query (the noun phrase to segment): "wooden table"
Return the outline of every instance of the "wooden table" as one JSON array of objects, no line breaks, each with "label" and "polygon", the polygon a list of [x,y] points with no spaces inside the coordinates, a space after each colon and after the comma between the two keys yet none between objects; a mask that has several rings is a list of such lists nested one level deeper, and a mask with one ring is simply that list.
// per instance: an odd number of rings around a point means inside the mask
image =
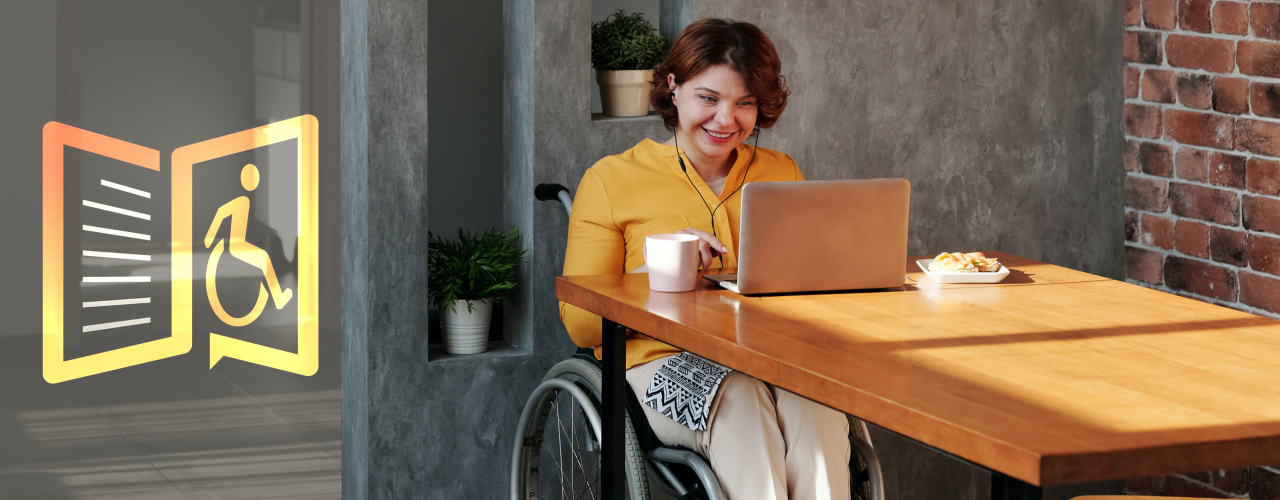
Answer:
[{"label": "wooden table", "polygon": [[[560,277],[556,281],[557,298],[623,325],[1031,485],[1060,484],[1280,463],[1280,322],[1178,296],[997,252],[987,252],[1011,268],[1010,276],[996,285],[940,285],[927,278],[910,258],[902,290],[753,297],[740,296],[702,280],[697,291],[685,293],[650,292],[645,274]],[[607,398],[607,392],[621,393],[621,341],[606,334],[606,409],[622,407],[620,398]]]}]

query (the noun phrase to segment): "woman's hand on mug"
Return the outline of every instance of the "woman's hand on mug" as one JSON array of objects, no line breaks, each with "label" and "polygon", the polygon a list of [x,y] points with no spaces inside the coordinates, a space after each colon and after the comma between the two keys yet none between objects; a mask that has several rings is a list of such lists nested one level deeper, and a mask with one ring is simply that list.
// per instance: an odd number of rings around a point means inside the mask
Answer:
[{"label": "woman's hand on mug", "polygon": [[677,231],[676,234],[685,234],[695,236],[699,238],[698,247],[702,270],[709,270],[714,258],[728,252],[727,247],[714,236],[704,231],[690,227],[685,229]]}]

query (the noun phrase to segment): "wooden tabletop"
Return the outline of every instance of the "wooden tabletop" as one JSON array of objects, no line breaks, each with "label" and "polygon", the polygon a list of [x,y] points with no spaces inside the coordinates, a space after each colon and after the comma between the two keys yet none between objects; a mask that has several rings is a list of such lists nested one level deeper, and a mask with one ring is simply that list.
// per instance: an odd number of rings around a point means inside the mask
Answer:
[{"label": "wooden tabletop", "polygon": [[697,291],[684,293],[650,292],[645,274],[560,277],[556,284],[558,298],[626,326],[968,460],[1035,485],[1059,484],[1280,463],[1280,322],[1117,281],[996,252],[989,252],[1012,270],[1008,279],[996,285],[940,285],[926,278],[911,258],[902,290],[865,292],[744,297],[701,280]]}]

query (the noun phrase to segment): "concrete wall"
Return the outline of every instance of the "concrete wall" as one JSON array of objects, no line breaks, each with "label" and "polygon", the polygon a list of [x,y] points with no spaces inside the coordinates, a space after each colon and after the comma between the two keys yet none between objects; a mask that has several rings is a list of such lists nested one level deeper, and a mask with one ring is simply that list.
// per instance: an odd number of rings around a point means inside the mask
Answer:
[{"label": "concrete wall", "polygon": [[429,138],[428,99],[428,3],[411,0],[342,0],[342,111],[343,301],[343,499],[500,498],[504,495],[515,424],[525,399],[553,362],[565,353],[542,355],[523,345],[466,357],[431,360],[427,343],[426,241],[429,188],[428,183]]},{"label": "concrete wall", "polygon": [[445,0],[431,0],[426,3],[430,14],[427,22],[428,42],[428,106],[432,111],[428,120],[427,142],[433,146],[428,172],[432,181],[427,191],[427,203],[430,214],[428,228],[435,233],[453,237],[459,227],[472,231],[500,225],[502,221],[502,152],[499,146],[502,123],[503,34],[501,0],[476,0],[464,2]]}]

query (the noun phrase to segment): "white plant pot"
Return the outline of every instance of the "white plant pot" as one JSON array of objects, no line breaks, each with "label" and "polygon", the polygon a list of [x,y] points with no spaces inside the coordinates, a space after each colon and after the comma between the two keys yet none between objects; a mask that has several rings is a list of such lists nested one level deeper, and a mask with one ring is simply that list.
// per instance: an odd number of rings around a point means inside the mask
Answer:
[{"label": "white plant pot", "polygon": [[653,70],[597,70],[597,81],[600,88],[601,96],[602,114],[606,116],[624,117],[631,116],[644,116],[648,114],[651,85]]},{"label": "white plant pot", "polygon": [[[455,301],[452,309],[446,304],[440,309],[440,315],[443,339],[448,353],[455,354],[474,354],[486,351],[489,334],[489,328],[492,316],[492,301],[488,299],[473,301]],[[472,305],[468,311],[468,303]]]}]

